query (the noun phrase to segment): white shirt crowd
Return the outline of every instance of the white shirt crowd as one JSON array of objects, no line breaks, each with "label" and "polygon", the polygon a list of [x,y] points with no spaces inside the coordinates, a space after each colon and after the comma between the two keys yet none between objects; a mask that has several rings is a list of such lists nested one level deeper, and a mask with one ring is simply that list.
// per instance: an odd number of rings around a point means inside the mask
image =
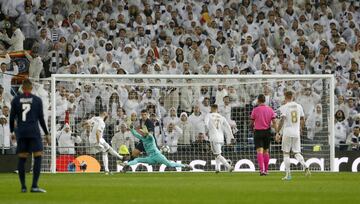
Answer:
[{"label": "white shirt crowd", "polygon": [[[55,74],[149,74],[224,75],[313,74],[334,74],[336,78],[336,107],[335,135],[337,144],[353,144],[354,138],[359,142],[355,127],[359,126],[360,116],[359,64],[360,60],[360,6],[358,1],[256,0],[206,0],[173,0],[130,0],[15,0],[11,1],[1,1],[0,50],[3,54],[0,60],[0,108],[10,108],[11,94],[11,74],[19,74],[18,65],[10,62],[8,53],[30,49],[32,53],[24,52],[29,62],[29,76],[35,80]],[[189,144],[207,138],[203,117],[210,111],[210,104],[214,102],[219,105],[219,113],[225,117],[235,133],[240,122],[232,120],[232,107],[246,108],[254,104],[256,96],[261,93],[265,94],[267,104],[276,109],[282,104],[284,91],[293,90],[296,94],[296,101],[302,105],[305,113],[308,140],[315,140],[328,120],[323,118],[323,109],[328,100],[325,96],[327,85],[320,80],[315,81],[284,81],[262,84],[237,84],[235,80],[231,85],[205,86],[159,87],[129,86],[113,83],[58,83],[57,88],[56,115],[59,122],[63,122],[66,111],[72,123],[82,127],[85,142],[87,127],[81,123],[102,109],[106,109],[110,116],[110,124],[114,125],[112,135],[124,135],[121,125],[136,122],[142,109],[147,109],[154,120],[162,120],[154,135],[159,137],[164,134],[176,138],[172,144]],[[49,101],[48,86],[40,84],[37,91],[45,101]],[[128,139],[119,138],[113,141],[117,144],[127,142],[129,147],[134,145]],[[153,83],[165,81],[144,79],[135,82]],[[45,108],[49,109],[51,104],[45,103]]]}]

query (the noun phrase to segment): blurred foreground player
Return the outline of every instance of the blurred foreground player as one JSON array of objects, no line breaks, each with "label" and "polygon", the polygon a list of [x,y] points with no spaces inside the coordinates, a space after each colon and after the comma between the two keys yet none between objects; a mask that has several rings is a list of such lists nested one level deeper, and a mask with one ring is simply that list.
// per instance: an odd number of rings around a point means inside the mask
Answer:
[{"label": "blurred foreground player", "polygon": [[22,88],[23,94],[18,95],[11,101],[10,126],[10,130],[13,138],[16,137],[17,143],[17,153],[19,158],[18,165],[19,177],[21,185],[21,192],[27,192],[27,188],[25,182],[25,164],[28,156],[33,153],[34,162],[33,167],[33,180],[31,190],[31,192],[45,193],[46,191],[38,187],[38,180],[40,175],[42,154],[43,152],[43,148],[40,130],[39,123],[45,134],[45,138],[49,144],[49,135],[44,118],[42,100],[38,97],[31,94],[32,88],[32,84],[30,80],[27,79],[23,81]]},{"label": "blurred foreground player", "polygon": [[177,163],[169,161],[160,151],[157,146],[153,135],[150,134],[145,125],[144,127],[143,125],[142,129],[137,129],[136,131],[133,127],[129,127],[132,129],[130,129],[131,133],[141,141],[143,142],[143,144],[145,151],[147,155],[146,157],[139,157],[127,163],[123,168],[122,172],[124,172],[124,173],[128,170],[131,165],[134,165],[140,163],[144,163],[152,165],[153,164],[163,164],[167,166],[168,167],[182,167],[191,170],[192,168],[191,166]]}]

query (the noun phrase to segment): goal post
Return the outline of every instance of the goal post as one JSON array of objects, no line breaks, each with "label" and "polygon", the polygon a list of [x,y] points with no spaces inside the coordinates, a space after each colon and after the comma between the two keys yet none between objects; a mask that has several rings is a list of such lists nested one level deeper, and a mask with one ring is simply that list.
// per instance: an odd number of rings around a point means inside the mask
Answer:
[{"label": "goal post", "polygon": [[[58,149],[70,147],[59,147],[56,135],[65,122],[59,119],[59,114],[56,109],[59,98],[59,86],[72,93],[75,87],[80,87],[81,91],[85,84],[94,89],[100,89],[95,92],[107,105],[101,104],[110,112],[114,111],[109,104],[109,95],[115,91],[119,98],[119,106],[126,110],[127,120],[131,120],[132,112],[140,118],[140,112],[145,106],[140,99],[146,98],[146,90],[152,90],[153,97],[146,100],[146,104],[157,103],[152,108],[157,110],[153,113],[159,122],[158,131],[154,133],[160,147],[169,145],[170,151],[164,155],[175,162],[190,163],[198,171],[214,171],[214,159],[207,145],[207,139],[206,130],[196,127],[198,120],[192,120],[190,134],[197,140],[184,145],[167,137],[167,131],[174,131],[178,124],[182,112],[187,113],[187,119],[189,120],[194,111],[194,107],[198,105],[203,116],[207,113],[209,103],[220,103],[219,107],[223,107],[221,114],[227,114],[227,119],[231,124],[236,140],[235,144],[224,145],[224,156],[231,161],[236,167],[235,171],[253,171],[257,169],[256,152],[254,148],[252,131],[249,126],[249,117],[252,109],[255,105],[257,95],[265,91],[269,105],[277,112],[282,100],[282,94],[284,90],[293,90],[296,96],[295,100],[307,107],[306,118],[309,122],[308,126],[302,136],[305,140],[302,144],[302,150],[306,161],[314,171],[335,171],[334,117],[335,95],[335,79],[333,75],[110,75],[52,74],[51,79],[51,151],[48,156],[50,165],[42,169],[56,174],[60,154]],[[282,154],[279,143],[272,142],[270,150],[271,159],[269,170],[283,170]],[[84,152],[90,153],[92,148],[82,143],[72,147],[75,151],[71,157],[84,156]],[[111,139],[120,128],[121,122],[108,127],[109,134],[107,140],[111,146]],[[136,95],[138,104],[136,110],[130,110],[132,106],[127,104],[128,97],[132,97],[130,92]],[[310,97],[303,95],[307,89],[311,90],[317,104],[308,104],[303,101]],[[311,123],[312,112],[316,110],[317,105],[321,108],[321,113],[317,119],[316,124]],[[175,106],[175,117],[171,118],[167,109]],[[153,171],[153,166],[144,165],[137,170],[144,170]],[[102,170],[101,156],[91,153],[90,156],[98,160]],[[93,111],[85,107],[84,115],[94,115]],[[300,165],[292,160],[292,168],[301,170]],[[79,126],[73,126],[74,134],[80,134]],[[187,100],[191,102],[191,110],[186,105],[182,100]],[[154,169],[163,171],[166,167],[157,165]],[[114,167],[113,171],[118,171],[119,167],[112,161]],[[228,95],[230,102],[222,101]],[[87,102],[92,106],[93,100]],[[120,91],[126,92],[121,96]],[[94,100],[95,95],[89,97]],[[116,158],[109,157],[109,161]],[[231,107],[226,110],[227,104]],[[65,111],[60,117],[65,116]]]}]

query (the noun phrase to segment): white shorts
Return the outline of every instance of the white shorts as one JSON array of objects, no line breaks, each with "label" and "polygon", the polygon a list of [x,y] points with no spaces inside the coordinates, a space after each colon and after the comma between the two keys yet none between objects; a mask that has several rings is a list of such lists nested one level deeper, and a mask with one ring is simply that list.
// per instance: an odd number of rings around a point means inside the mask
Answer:
[{"label": "white shorts", "polygon": [[211,146],[211,149],[214,155],[215,154],[217,155],[222,153],[222,151],[221,151],[223,143],[215,142],[210,142]]},{"label": "white shorts", "polygon": [[288,137],[286,136],[282,138],[282,151],[284,152],[288,152],[292,151],[294,153],[300,153],[301,151],[300,142],[300,138],[298,137]]},{"label": "white shorts", "polygon": [[94,146],[95,149],[99,152],[107,152],[109,150],[110,146],[102,137],[99,142],[99,144],[95,143],[90,146]]}]

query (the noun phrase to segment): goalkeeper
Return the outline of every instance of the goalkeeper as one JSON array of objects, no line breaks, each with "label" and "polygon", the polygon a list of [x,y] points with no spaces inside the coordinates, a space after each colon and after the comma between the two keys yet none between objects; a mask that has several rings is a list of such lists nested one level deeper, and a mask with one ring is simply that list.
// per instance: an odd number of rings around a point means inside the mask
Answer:
[{"label": "goalkeeper", "polygon": [[145,157],[140,157],[126,163],[123,168],[122,172],[126,172],[132,164],[133,165],[140,163],[146,163],[151,165],[154,164],[163,164],[167,166],[168,167],[182,167],[186,169],[191,170],[192,168],[191,166],[177,163],[169,161],[159,150],[156,145],[154,137],[150,134],[149,133],[145,125],[144,127],[143,125],[142,129],[137,129],[136,131],[133,127],[129,127],[132,129],[130,129],[131,133],[141,141],[143,142],[145,151],[148,155]]}]

